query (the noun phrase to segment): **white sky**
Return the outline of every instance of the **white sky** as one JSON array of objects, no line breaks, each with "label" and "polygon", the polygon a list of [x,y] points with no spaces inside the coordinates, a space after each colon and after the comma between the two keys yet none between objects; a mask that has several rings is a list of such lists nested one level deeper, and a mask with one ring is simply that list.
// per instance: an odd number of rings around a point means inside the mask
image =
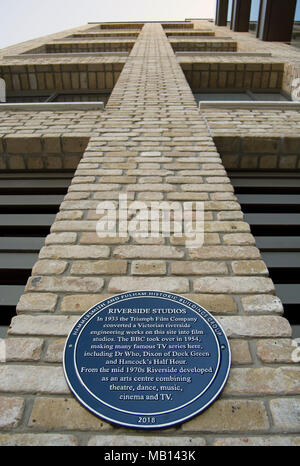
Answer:
[{"label": "white sky", "polygon": [[215,14],[215,8],[216,0],[0,0],[0,49],[12,45],[46,35],[92,22],[119,21],[138,21],[183,20],[187,18],[213,18]]}]

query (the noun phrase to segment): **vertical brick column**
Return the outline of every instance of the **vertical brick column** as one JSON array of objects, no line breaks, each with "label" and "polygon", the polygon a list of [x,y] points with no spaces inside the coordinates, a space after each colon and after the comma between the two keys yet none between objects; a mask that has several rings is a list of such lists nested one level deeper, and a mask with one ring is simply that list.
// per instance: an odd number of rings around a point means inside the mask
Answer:
[{"label": "vertical brick column", "polygon": [[[295,411],[299,389],[299,367],[291,362],[290,325],[281,315],[282,307],[243,215],[204,119],[199,112],[190,89],[161,25],[147,23],[140,34],[109,100],[102,123],[91,138],[49,235],[18,305],[18,316],[13,319],[7,342],[7,359],[0,367],[0,386],[2,402],[0,416],[3,433],[0,437],[0,444],[9,441],[14,444],[165,445],[233,444],[242,436],[246,443],[274,443],[282,430],[293,434],[298,426]],[[90,306],[115,293],[138,289],[158,289],[182,294],[191,298],[216,315],[230,339],[233,362],[228,382],[220,398],[204,412],[173,430],[147,432],[118,429],[91,414],[76,401],[67,387],[62,370],[62,350],[66,336],[74,323]],[[205,241],[201,248],[186,248],[184,237],[134,238],[130,236],[99,238],[96,233],[97,214],[96,209],[101,200],[118,201],[120,193],[127,193],[129,201],[203,201],[205,205]],[[289,435],[284,442],[297,442],[295,435]]]}]

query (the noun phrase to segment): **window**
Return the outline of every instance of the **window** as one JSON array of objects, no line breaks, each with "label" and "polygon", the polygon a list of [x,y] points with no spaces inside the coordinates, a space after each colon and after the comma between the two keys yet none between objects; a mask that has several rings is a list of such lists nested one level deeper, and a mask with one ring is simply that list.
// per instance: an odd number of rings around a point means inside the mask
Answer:
[{"label": "window", "polygon": [[111,94],[104,91],[75,90],[73,91],[63,91],[59,90],[54,92],[48,91],[42,91],[38,92],[30,91],[19,91],[11,92],[13,91],[7,92],[6,103],[16,103],[61,102],[103,102],[105,106]]},{"label": "window", "polygon": [[249,32],[251,33],[256,34],[257,30],[259,16],[260,0],[252,0],[251,5],[250,17],[249,24]]},{"label": "window", "polygon": [[194,96],[197,103],[204,101],[290,101],[291,99],[284,93],[280,91],[276,92],[272,92],[252,90],[244,90],[246,91],[234,92],[236,91],[220,92],[216,91],[199,93],[194,93]]},{"label": "window", "polygon": [[289,321],[293,330],[293,338],[300,337],[300,315],[299,311],[300,301],[300,174],[274,173],[262,173],[230,172],[230,176],[239,202],[245,215],[245,219],[249,224],[263,259],[269,270],[270,276],[274,282],[277,294],[282,300],[284,308],[284,315]]},{"label": "window", "polygon": [[114,53],[123,52],[129,53],[134,45],[136,39],[124,38],[111,39],[107,40],[99,38],[95,41],[88,38],[86,42],[79,39],[75,39],[71,42],[61,41],[63,42],[55,42],[32,49],[24,53],[25,56],[35,54],[39,55],[50,54],[80,54],[109,53],[116,52]]},{"label": "window", "polygon": [[15,308],[20,297],[23,293],[26,282],[31,273],[32,268],[38,257],[39,250],[43,246],[45,237],[49,232],[57,212],[73,176],[73,172],[58,173],[27,173],[0,173],[0,338],[4,337],[11,320],[15,313]]},{"label": "window", "polygon": [[294,22],[293,28],[291,45],[292,45],[296,47],[300,47],[300,1],[298,0],[297,1],[296,9],[295,13]]}]

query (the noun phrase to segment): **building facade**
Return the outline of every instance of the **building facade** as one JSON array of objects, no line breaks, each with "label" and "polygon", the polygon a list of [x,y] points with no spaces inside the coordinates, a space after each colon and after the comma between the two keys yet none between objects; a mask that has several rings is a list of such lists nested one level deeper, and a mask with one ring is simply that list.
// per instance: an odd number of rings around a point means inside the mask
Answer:
[{"label": "building facade", "polygon": [[[0,445],[158,445],[162,446],[247,445],[300,445],[299,352],[297,348],[299,288],[300,104],[294,98],[300,71],[298,50],[286,43],[262,42],[252,34],[237,32],[208,20],[188,20],[181,22],[93,23],[4,49],[0,52],[0,75],[6,86],[6,102],[0,103],[1,262],[2,358],[0,368]],[[225,329],[232,350],[232,365],[228,381],[220,397],[205,411],[178,426],[158,432],[119,428],[91,414],[71,394],[63,373],[62,356],[65,339],[78,318],[96,303],[117,293],[150,289],[181,294],[195,301],[212,313]],[[187,247],[185,236],[138,237],[132,234],[99,237],[96,232],[99,202],[112,201],[117,205],[120,193],[127,196],[128,202],[139,201],[148,206],[152,202],[203,202],[205,211],[204,244],[200,247]]]}]

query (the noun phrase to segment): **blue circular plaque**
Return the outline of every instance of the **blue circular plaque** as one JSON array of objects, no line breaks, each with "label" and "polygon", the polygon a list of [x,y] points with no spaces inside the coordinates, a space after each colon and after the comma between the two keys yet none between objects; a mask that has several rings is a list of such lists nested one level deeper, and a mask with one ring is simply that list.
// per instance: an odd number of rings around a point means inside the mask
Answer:
[{"label": "blue circular plaque", "polygon": [[167,427],[184,421],[201,412],[211,404],[221,392],[226,382],[230,367],[230,350],[227,338],[222,328],[210,313],[196,303],[180,295],[159,291],[132,291],[113,296],[97,304],[87,311],[77,322],[71,331],[67,339],[64,352],[64,371],[68,385],[79,401],[92,412],[105,420],[124,426],[138,428],[158,428]]}]

